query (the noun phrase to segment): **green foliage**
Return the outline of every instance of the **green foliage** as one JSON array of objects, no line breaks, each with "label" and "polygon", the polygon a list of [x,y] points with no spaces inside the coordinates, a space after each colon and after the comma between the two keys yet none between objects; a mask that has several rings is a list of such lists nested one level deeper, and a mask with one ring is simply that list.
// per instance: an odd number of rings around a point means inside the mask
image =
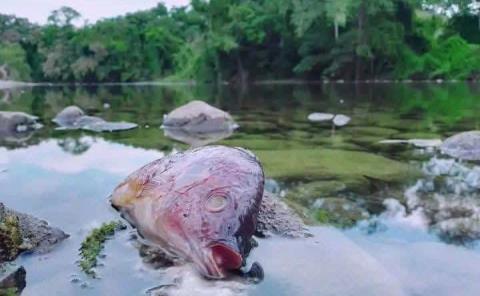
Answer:
[{"label": "green foliage", "polygon": [[0,50],[0,59],[6,59],[16,78],[67,82],[72,81],[97,82],[153,80],[158,79],[184,79],[217,83],[230,82],[243,84],[250,80],[297,78],[373,79],[377,78],[418,79],[438,78],[475,79],[478,75],[478,48],[471,43],[479,43],[478,12],[465,0],[273,0],[192,0],[189,7],[167,9],[162,3],[151,9],[105,20],[77,28],[72,25],[80,20],[79,13],[66,6],[52,12],[47,25],[40,27],[14,16],[0,15],[0,35],[3,41]]},{"label": "green foliage", "polygon": [[94,269],[97,265],[98,256],[99,256],[104,247],[105,242],[114,235],[117,230],[125,229],[125,225],[119,221],[114,221],[109,223],[104,223],[101,227],[93,229],[92,231],[86,238],[82,243],[80,249],[80,256],[81,258],[78,264],[83,271],[89,276],[96,277],[96,274]]},{"label": "green foliage", "polygon": [[31,70],[29,65],[26,59],[26,53],[20,45],[16,43],[0,43],[0,66],[6,65],[10,73],[8,78],[14,80],[30,80],[30,76]]}]

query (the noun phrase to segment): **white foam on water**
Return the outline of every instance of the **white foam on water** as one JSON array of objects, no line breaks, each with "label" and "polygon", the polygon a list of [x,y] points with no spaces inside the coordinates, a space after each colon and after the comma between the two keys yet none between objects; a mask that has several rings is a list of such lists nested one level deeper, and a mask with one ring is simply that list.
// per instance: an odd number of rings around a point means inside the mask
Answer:
[{"label": "white foam on water", "polygon": [[177,284],[173,287],[167,289],[167,294],[170,296],[213,296],[211,295],[220,296],[238,296],[247,295],[248,285],[232,280],[206,280],[190,265],[183,265],[181,266],[168,268],[166,271],[166,276],[171,277]]}]

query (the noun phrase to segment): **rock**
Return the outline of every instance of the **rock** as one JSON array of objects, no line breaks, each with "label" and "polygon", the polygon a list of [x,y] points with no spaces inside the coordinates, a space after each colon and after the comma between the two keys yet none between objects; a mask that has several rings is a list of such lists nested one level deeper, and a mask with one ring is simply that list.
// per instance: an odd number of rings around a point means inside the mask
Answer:
[{"label": "rock", "polygon": [[279,183],[275,180],[270,178],[266,178],[264,184],[264,191],[266,191],[273,194],[279,194],[281,191],[281,187]]},{"label": "rock", "polygon": [[231,115],[202,101],[192,101],[172,111],[168,115],[164,115],[163,128],[180,128],[192,132],[204,133],[234,129],[237,127]]},{"label": "rock", "polygon": [[334,125],[339,127],[347,125],[351,120],[351,118],[345,115],[341,114],[337,114],[333,119],[333,123]]},{"label": "rock", "polygon": [[19,267],[15,265],[11,264],[4,264],[0,266],[0,295],[10,296],[17,295],[21,294],[26,285],[26,272],[23,266]]},{"label": "rock", "polygon": [[76,106],[68,106],[55,116],[55,117],[52,121],[61,127],[59,129],[80,129],[97,132],[109,132],[127,130],[135,128],[139,125],[127,122],[108,122],[101,118],[93,116],[86,116],[83,110]]},{"label": "rock", "polygon": [[317,200],[314,205],[315,209],[315,219],[322,224],[327,224],[342,228],[353,227],[359,221],[368,218],[369,215],[367,211],[363,209],[357,204],[349,200],[342,198],[323,198]]},{"label": "rock", "polygon": [[310,236],[310,235],[301,218],[280,199],[273,195],[267,192],[264,192],[259,214],[257,218],[257,235],[264,236],[268,236],[272,234],[287,237],[297,238]]},{"label": "rock", "polygon": [[452,157],[461,159],[463,160],[480,161],[480,131],[469,131],[460,133],[446,139],[440,147],[442,153],[446,154]]},{"label": "rock", "polygon": [[0,262],[14,260],[22,251],[30,251],[40,253],[45,253],[51,250],[55,245],[69,236],[59,229],[49,226],[47,222],[26,214],[20,213],[7,208],[0,202]]},{"label": "rock", "polygon": [[43,126],[37,122],[38,117],[22,112],[16,112],[0,111],[0,140],[3,140],[7,142],[21,142],[29,139],[35,130],[39,129]]},{"label": "rock", "polygon": [[84,111],[78,107],[76,106],[68,106],[55,116],[55,117],[52,121],[57,124],[61,126],[75,126],[77,120],[85,115]]},{"label": "rock", "polygon": [[310,121],[315,122],[319,122],[328,121],[332,120],[335,116],[334,114],[328,113],[320,113],[316,112],[308,115],[307,119]]},{"label": "rock", "polygon": [[421,210],[423,222],[431,229],[438,234],[441,239],[449,243],[464,244],[480,239],[480,167],[460,163],[452,159],[444,159],[432,158],[429,162],[425,163],[423,169],[425,173],[425,177],[419,180],[412,186],[405,191],[406,203],[406,210],[412,212]]}]

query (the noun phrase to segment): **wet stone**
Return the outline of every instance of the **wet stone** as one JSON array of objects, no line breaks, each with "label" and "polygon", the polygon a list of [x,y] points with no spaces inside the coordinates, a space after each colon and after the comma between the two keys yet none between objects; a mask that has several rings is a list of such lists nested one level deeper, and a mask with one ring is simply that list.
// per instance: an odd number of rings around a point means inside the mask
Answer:
[{"label": "wet stone", "polygon": [[10,261],[16,258],[22,251],[30,251],[38,253],[45,253],[51,250],[55,245],[68,237],[64,232],[57,228],[49,226],[47,222],[26,214],[20,213],[7,208],[0,202],[0,261]]},{"label": "wet stone", "polygon": [[61,127],[58,129],[81,129],[96,132],[109,132],[127,130],[132,129],[137,127],[137,124],[128,122],[108,122],[101,118],[93,116],[86,116],[83,110],[76,106],[68,106],[59,113],[56,116],[52,121]]},{"label": "wet stone", "polygon": [[0,265],[0,295],[9,296],[20,295],[25,287],[26,285],[26,271],[23,266],[18,266],[14,264],[5,263],[5,264]]},{"label": "wet stone", "polygon": [[307,237],[310,235],[301,218],[279,198],[265,191],[257,220],[257,235],[264,236],[275,235],[294,238]]},{"label": "wet stone", "polygon": [[463,160],[480,161],[480,131],[470,131],[468,132],[463,132],[446,139],[443,143],[440,148],[443,153],[455,158],[458,158]]}]

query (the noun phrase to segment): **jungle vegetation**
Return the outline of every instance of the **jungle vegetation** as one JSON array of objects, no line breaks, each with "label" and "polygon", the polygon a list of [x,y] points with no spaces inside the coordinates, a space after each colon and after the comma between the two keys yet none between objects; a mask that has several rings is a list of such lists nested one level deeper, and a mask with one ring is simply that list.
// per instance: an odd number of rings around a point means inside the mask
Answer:
[{"label": "jungle vegetation", "polygon": [[154,8],[79,26],[73,24],[82,16],[72,8],[62,7],[52,12],[45,25],[38,25],[11,15],[0,15],[0,66],[7,65],[10,79],[62,82],[113,82],[159,80],[193,80],[212,83],[229,82],[243,85],[249,81],[280,79],[303,79],[308,80],[331,79],[357,80],[380,79],[446,79],[475,80],[480,77],[480,6],[475,0],[215,0],[192,0],[190,6],[168,9],[161,3]]}]

